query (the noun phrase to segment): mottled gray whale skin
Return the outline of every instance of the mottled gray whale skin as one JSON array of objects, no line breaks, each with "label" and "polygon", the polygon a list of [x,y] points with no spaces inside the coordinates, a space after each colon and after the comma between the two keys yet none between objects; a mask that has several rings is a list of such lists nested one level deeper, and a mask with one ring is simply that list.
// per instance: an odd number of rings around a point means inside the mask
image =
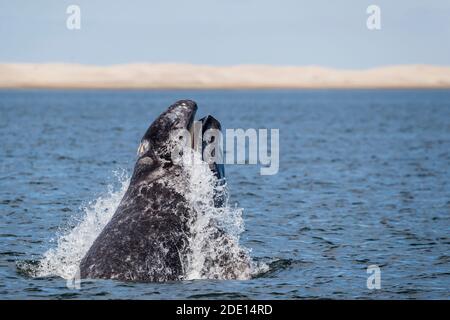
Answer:
[{"label": "mottled gray whale skin", "polygon": [[[190,208],[184,196],[186,186],[182,167],[173,163],[168,145],[171,133],[179,129],[189,129],[193,122],[197,107],[196,103],[190,100],[180,100],[171,106],[152,123],[142,139],[137,160],[129,186],[114,215],[94,242],[80,263],[80,278],[97,278],[152,282],[182,280],[184,273],[183,267],[188,248],[189,229],[187,223],[190,217]],[[222,172],[214,172],[218,177],[222,176]]]}]

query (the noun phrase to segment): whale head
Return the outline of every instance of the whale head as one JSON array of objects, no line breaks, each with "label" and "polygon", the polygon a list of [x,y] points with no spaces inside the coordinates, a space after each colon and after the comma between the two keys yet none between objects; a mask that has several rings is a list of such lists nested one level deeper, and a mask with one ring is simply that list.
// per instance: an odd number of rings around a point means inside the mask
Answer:
[{"label": "whale head", "polygon": [[[221,178],[223,171],[214,164],[224,165],[219,161],[209,163],[204,155],[213,150],[213,143],[222,139],[213,134],[221,129],[220,123],[210,115],[194,122],[197,106],[195,102],[190,100],[181,100],[172,105],[158,117],[153,122],[143,136],[138,151],[138,158],[128,188],[111,219],[101,231],[80,263],[80,277],[85,278],[98,278],[134,281],[169,281],[186,279],[189,275],[188,271],[193,244],[202,250],[204,262],[194,271],[217,279],[217,270],[221,271],[221,277],[225,279],[237,279],[251,270],[251,260],[245,250],[240,249],[234,236],[227,233],[217,218],[225,214],[225,227],[229,220],[228,210],[213,210],[212,205],[217,208],[225,208],[227,201],[226,180]],[[192,155],[196,160],[201,150],[202,156],[200,163],[177,162],[172,160],[171,153],[174,140],[179,144],[180,130],[186,137],[191,137],[190,144],[183,144],[184,160]],[[201,216],[202,240],[195,239],[194,234],[199,226],[197,222]],[[218,179],[213,177],[206,163]],[[214,149],[214,154],[223,152]]]},{"label": "whale head", "polygon": [[[154,121],[147,130],[142,138],[137,152],[138,156],[135,168],[135,176],[139,177],[147,174],[160,167],[167,168],[172,167],[174,163],[172,156],[173,146],[189,134],[192,141],[191,147],[202,153],[209,142],[196,143],[192,136],[195,130],[199,131],[202,135],[209,129],[221,130],[220,124],[216,119],[211,116],[206,116],[198,121],[200,127],[194,124],[195,115],[198,108],[196,102],[189,100],[179,100],[173,104]],[[211,163],[210,168],[219,179],[224,176],[223,169],[223,165],[218,165]]]}]

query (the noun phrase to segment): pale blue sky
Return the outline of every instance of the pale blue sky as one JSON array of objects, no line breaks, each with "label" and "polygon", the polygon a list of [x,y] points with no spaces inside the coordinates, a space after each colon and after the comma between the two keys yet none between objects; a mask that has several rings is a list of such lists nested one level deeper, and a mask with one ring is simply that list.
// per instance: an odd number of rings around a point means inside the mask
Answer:
[{"label": "pale blue sky", "polygon": [[[450,65],[450,0],[371,0],[309,0],[162,0],[158,1],[124,0],[42,0],[38,1],[22,0],[0,0],[0,62],[63,62],[97,64],[110,64],[140,62],[177,62],[220,65],[250,64],[299,65],[318,65],[340,68],[365,68],[383,65],[404,64],[425,64]],[[382,30],[370,32],[366,27],[366,7],[374,3],[381,7]],[[66,27],[66,7],[74,3],[81,7],[81,30],[69,31]]]}]

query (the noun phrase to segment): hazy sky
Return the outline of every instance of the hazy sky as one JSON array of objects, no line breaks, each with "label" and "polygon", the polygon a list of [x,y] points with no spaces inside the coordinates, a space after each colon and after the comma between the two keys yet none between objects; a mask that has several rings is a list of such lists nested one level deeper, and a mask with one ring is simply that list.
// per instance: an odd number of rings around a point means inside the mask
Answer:
[{"label": "hazy sky", "polygon": [[[177,62],[220,65],[250,64],[299,65],[318,65],[341,68],[361,68],[397,64],[427,64],[450,65],[450,0],[328,0],[162,0],[158,1],[124,0],[42,0],[38,1],[22,0],[0,0],[0,62],[64,62],[98,64],[111,64],[137,62]],[[72,3],[81,7],[81,30],[70,31],[66,27],[66,7]],[[371,31],[366,28],[367,15],[366,10],[371,3],[381,7],[381,30]]]}]

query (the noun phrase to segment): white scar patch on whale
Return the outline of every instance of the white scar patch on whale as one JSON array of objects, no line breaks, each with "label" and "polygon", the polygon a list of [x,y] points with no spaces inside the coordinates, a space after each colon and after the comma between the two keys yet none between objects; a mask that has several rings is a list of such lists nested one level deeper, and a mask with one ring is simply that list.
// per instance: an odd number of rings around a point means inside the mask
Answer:
[{"label": "white scar patch on whale", "polygon": [[137,153],[138,156],[142,156],[144,154],[149,150],[150,146],[150,144],[148,140],[143,140],[140,144],[138,148],[138,152]]}]

